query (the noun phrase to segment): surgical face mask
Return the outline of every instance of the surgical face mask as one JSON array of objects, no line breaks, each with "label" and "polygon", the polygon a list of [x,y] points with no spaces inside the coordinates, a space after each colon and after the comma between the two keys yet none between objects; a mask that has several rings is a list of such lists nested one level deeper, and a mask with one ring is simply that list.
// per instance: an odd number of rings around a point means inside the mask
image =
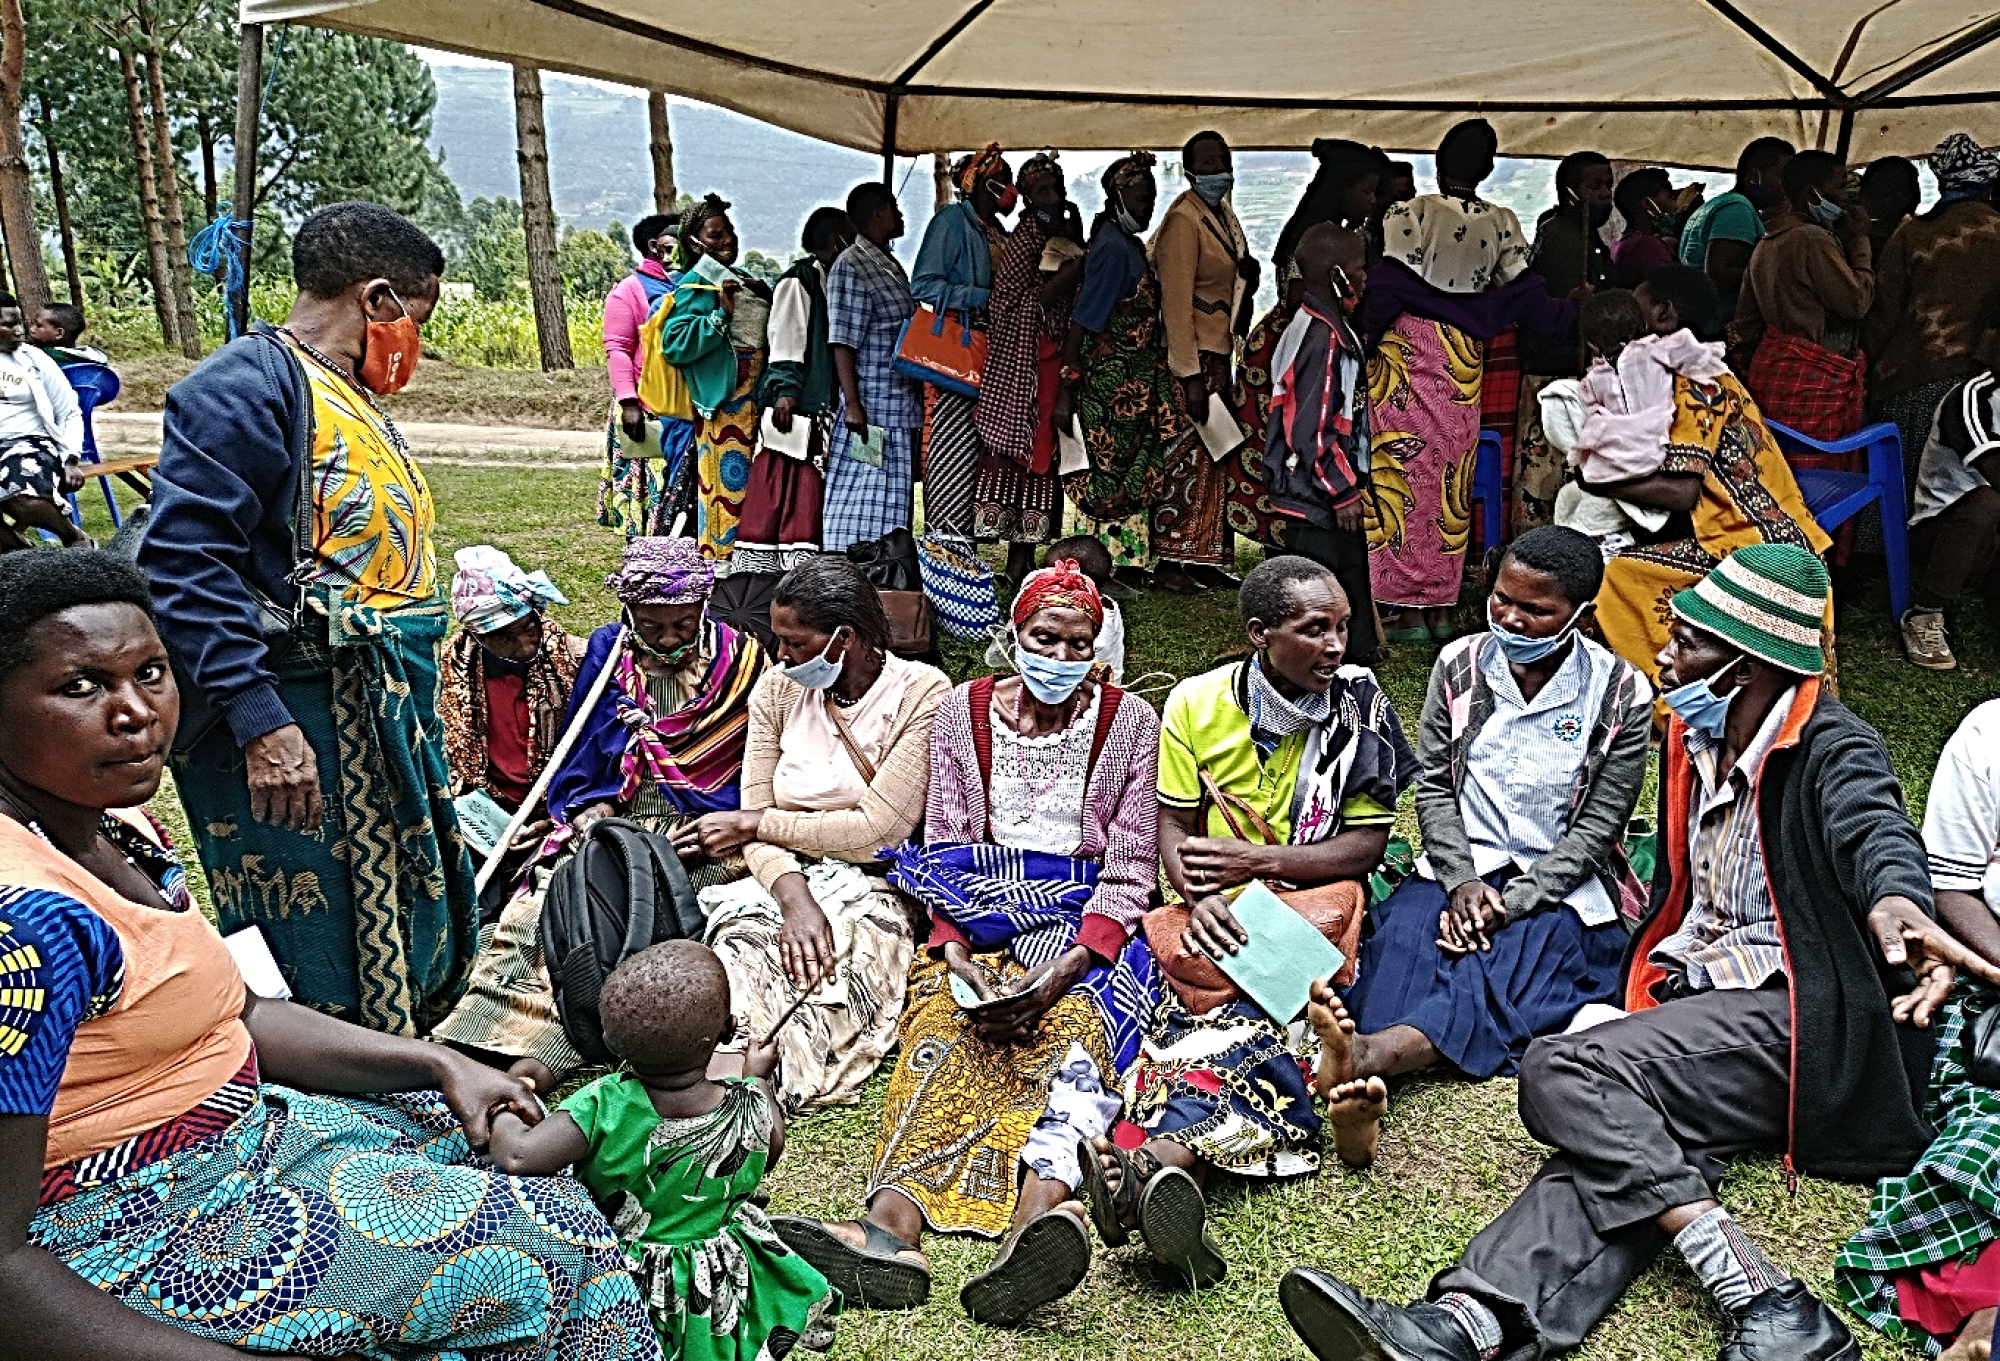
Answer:
[{"label": "surgical face mask", "polygon": [[1677,235],[1682,224],[1679,214],[1671,210],[1660,209],[1656,204],[1649,204],[1648,216],[1653,233],[1664,238]]},{"label": "surgical face mask", "polygon": [[1217,205],[1233,189],[1234,177],[1232,172],[1192,176],[1190,181],[1195,193],[1211,206]]},{"label": "surgical face mask", "polygon": [[842,662],[831,660],[828,656],[839,636],[838,629],[818,656],[793,666],[785,666],[780,668],[785,676],[808,691],[824,691],[838,679],[842,672]]},{"label": "surgical face mask", "polygon": [[1580,608],[1557,633],[1546,637],[1533,638],[1507,631],[1493,617],[1492,601],[1488,600],[1489,633],[1507,661],[1516,664],[1527,664],[1545,659],[1563,645],[1574,631],[1582,614]]},{"label": "surgical face mask", "polygon": [[1135,236],[1143,231],[1145,224],[1126,209],[1121,201],[1113,200],[1117,203],[1116,212],[1116,219],[1121,228]]},{"label": "surgical face mask", "polygon": [[628,637],[634,649],[646,656],[664,664],[677,665],[689,656],[700,641],[699,629],[684,642],[668,650],[661,650],[648,643],[628,610],[624,615],[624,622],[628,631]]},{"label": "surgical face mask", "polygon": [[1730,702],[1735,692],[1725,695],[1716,695],[1712,688],[1712,681],[1736,665],[1736,659],[1730,659],[1711,676],[1676,687],[1662,696],[1663,703],[1687,725],[1713,738],[1720,738],[1724,730]]},{"label": "surgical face mask", "polygon": [[1060,203],[1054,204],[1036,204],[1030,203],[1029,212],[1043,227],[1052,229],[1060,225],[1064,217],[1064,205]]},{"label": "surgical face mask", "polygon": [[1053,705],[1065,702],[1073,695],[1095,664],[1094,660],[1066,661],[1045,656],[1017,646],[1015,656],[1016,667],[1030,693],[1040,702]]},{"label": "surgical face mask", "polygon": [[1816,195],[1814,199],[1808,206],[1808,213],[1814,221],[1824,226],[1830,226],[1839,221],[1843,215],[1844,210],[1840,204]]},{"label": "surgical face mask", "polygon": [[1608,203],[1591,203],[1588,208],[1588,217],[1591,227],[1602,227],[1609,221],[1612,211],[1612,205]]}]

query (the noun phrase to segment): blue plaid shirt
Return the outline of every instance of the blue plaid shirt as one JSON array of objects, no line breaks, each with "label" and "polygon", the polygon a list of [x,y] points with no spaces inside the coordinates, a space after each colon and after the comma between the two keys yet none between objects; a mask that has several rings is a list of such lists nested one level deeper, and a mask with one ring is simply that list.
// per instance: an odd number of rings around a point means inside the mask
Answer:
[{"label": "blue plaid shirt", "polygon": [[[914,429],[924,424],[922,385],[894,371],[893,364],[901,328],[915,310],[907,273],[897,259],[866,238],[859,238],[833,262],[827,284],[829,342],[855,350],[859,395],[870,424],[887,429]],[[840,424],[844,398],[834,415],[835,425]]]}]

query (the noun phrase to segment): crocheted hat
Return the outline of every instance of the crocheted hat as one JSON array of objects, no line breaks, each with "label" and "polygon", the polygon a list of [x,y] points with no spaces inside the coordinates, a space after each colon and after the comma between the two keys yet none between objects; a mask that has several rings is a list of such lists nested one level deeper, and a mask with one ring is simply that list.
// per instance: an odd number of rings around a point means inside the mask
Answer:
[{"label": "crocheted hat", "polygon": [[1738,549],[1693,587],[1675,594],[1669,603],[1675,614],[1690,624],[1725,639],[1748,654],[1790,672],[1811,676],[1823,670],[1824,662],[1820,644],[1822,620],[1829,591],[1829,578],[1820,558],[1803,547],[1786,544],[1754,544]]}]

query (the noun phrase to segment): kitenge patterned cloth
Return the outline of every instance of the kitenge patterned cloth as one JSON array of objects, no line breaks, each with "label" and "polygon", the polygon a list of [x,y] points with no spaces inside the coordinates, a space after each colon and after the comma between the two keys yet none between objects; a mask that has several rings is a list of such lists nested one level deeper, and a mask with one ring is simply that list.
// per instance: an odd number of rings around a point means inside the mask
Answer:
[{"label": "kitenge patterned cloth", "polygon": [[[481,788],[504,804],[509,802],[491,781],[487,741],[490,720],[485,685],[485,666],[489,653],[468,630],[462,630],[446,644],[441,657],[439,684],[439,712],[454,793],[460,794]],[[527,666],[524,692],[530,720],[527,736],[528,779],[537,779],[560,736],[561,721],[575,685],[579,658],[567,633],[551,619],[542,618],[543,647]]]}]

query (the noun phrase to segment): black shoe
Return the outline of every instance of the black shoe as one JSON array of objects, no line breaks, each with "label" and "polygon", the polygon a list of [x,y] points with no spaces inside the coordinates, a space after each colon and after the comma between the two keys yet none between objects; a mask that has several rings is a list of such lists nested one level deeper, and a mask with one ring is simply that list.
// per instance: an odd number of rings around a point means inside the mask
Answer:
[{"label": "black shoe", "polygon": [[1422,1302],[1403,1308],[1372,1298],[1326,1272],[1310,1268],[1292,1268],[1281,1280],[1278,1294],[1292,1328],[1320,1361],[1478,1361],[1478,1355],[1467,1335],[1442,1308]]},{"label": "black shoe", "polygon": [[1861,1353],[1849,1329],[1830,1308],[1810,1293],[1803,1283],[1795,1280],[1757,1295],[1740,1310],[1727,1313],[1725,1341],[1718,1361],[1858,1361]]},{"label": "black shoe", "polygon": [[1090,1235],[1078,1218],[1057,1208],[1032,1219],[986,1270],[970,1279],[960,1292],[960,1303],[974,1322],[993,1327],[1016,1327],[1040,1306],[1065,1297],[1078,1287],[1088,1274],[1091,1258]]}]

